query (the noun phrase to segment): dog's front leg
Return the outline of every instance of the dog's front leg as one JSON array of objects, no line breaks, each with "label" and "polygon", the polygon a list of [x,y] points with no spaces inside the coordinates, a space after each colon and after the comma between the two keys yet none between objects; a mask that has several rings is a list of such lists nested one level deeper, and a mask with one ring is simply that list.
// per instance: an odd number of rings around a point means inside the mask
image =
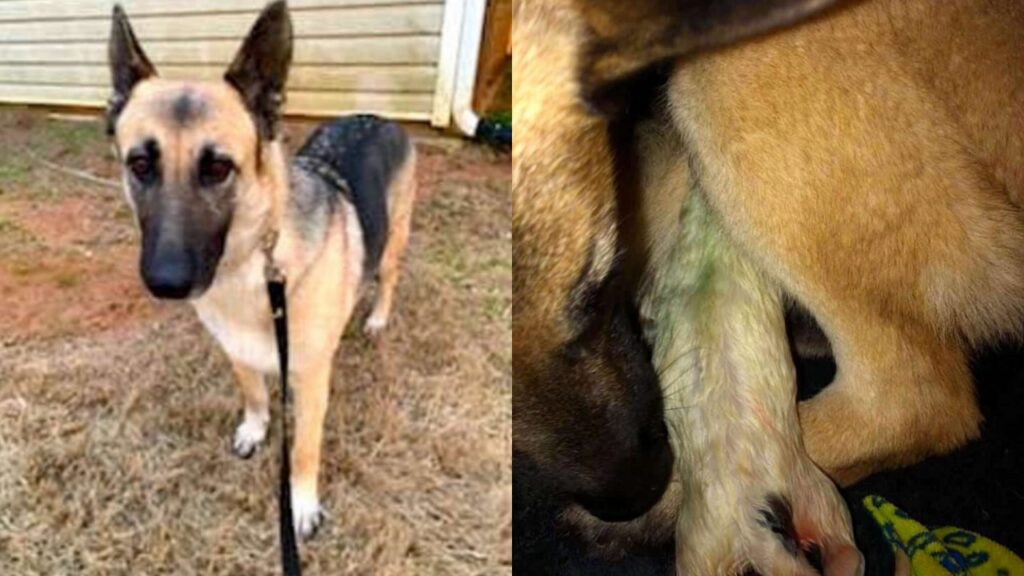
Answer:
[{"label": "dog's front leg", "polygon": [[235,376],[236,383],[243,397],[243,414],[241,423],[237,427],[234,435],[232,447],[235,454],[241,458],[249,458],[264,440],[266,436],[269,419],[268,396],[263,375],[257,371],[238,362],[232,361],[232,365]]},{"label": "dog's front leg", "polygon": [[295,436],[291,454],[292,468],[291,484],[294,524],[297,534],[303,538],[310,538],[315,534],[322,520],[322,513],[318,496],[318,481],[323,425],[327,407],[331,368],[331,355],[303,367],[294,373]]}]

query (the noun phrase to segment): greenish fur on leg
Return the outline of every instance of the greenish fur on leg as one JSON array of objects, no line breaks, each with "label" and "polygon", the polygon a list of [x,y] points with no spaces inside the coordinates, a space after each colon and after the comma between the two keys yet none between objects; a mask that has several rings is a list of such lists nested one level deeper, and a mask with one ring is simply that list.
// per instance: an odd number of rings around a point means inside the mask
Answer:
[{"label": "greenish fur on leg", "polygon": [[677,526],[677,567],[681,573],[698,575],[733,574],[752,567],[762,573],[815,574],[809,564],[795,551],[795,544],[782,540],[765,525],[761,511],[772,497],[791,503],[796,522],[811,529],[807,536],[827,551],[852,544],[848,514],[834,486],[811,462],[802,447],[796,408],[795,374],[786,338],[781,291],[732,242],[697,185],[692,187],[682,203],[678,225],[655,236],[665,243],[657,248],[645,285],[641,305],[653,343],[653,361],[660,376],[684,500]]}]

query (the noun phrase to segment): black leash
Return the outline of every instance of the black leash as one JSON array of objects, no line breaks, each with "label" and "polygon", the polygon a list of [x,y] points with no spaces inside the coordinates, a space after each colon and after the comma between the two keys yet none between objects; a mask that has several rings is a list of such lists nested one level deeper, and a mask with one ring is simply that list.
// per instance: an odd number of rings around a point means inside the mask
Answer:
[{"label": "black leash", "polygon": [[289,443],[287,419],[288,393],[288,337],[285,280],[282,274],[273,265],[268,265],[267,278],[267,288],[273,321],[280,369],[281,407],[281,452],[279,478],[278,508],[279,516],[279,532],[283,573],[287,576],[301,576],[301,571],[294,527],[291,501]]}]

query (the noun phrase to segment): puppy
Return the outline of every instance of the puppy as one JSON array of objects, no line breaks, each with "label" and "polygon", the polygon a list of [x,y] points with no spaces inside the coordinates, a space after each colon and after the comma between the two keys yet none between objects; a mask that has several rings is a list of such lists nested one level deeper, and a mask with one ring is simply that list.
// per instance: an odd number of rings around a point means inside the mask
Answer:
[{"label": "puppy", "polygon": [[315,131],[289,166],[277,127],[292,50],[292,28],[285,1],[266,6],[221,81],[210,82],[162,80],[141,48],[121,7],[115,7],[109,47],[113,89],[108,121],[117,157],[123,164],[124,189],[142,232],[140,272],[147,289],[159,299],[187,299],[230,359],[244,402],[243,418],[234,435],[233,449],[241,457],[249,457],[265,438],[270,417],[264,375],[277,373],[277,353],[265,281],[268,256],[287,279],[290,369],[295,397],[295,439],[291,451],[294,524],[300,537],[313,536],[322,519],[317,489],[323,422],[327,406],[332,359],[364,281],[378,274],[380,290],[364,329],[374,335],[387,325],[402,254],[408,238],[414,197],[414,147],[399,126],[367,115],[328,122]]}]

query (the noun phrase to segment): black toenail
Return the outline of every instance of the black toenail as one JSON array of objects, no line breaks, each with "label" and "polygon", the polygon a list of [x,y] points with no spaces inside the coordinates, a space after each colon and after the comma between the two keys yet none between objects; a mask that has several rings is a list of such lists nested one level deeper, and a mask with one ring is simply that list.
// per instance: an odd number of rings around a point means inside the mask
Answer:
[{"label": "black toenail", "polygon": [[822,552],[820,546],[815,543],[811,542],[804,545],[804,553],[809,564],[820,574],[824,574]]},{"label": "black toenail", "polygon": [[778,537],[784,548],[793,556],[797,556],[799,549],[797,544],[795,528],[793,524],[791,507],[787,499],[779,495],[772,495],[767,500],[767,508],[761,510],[761,524],[767,528]]}]

